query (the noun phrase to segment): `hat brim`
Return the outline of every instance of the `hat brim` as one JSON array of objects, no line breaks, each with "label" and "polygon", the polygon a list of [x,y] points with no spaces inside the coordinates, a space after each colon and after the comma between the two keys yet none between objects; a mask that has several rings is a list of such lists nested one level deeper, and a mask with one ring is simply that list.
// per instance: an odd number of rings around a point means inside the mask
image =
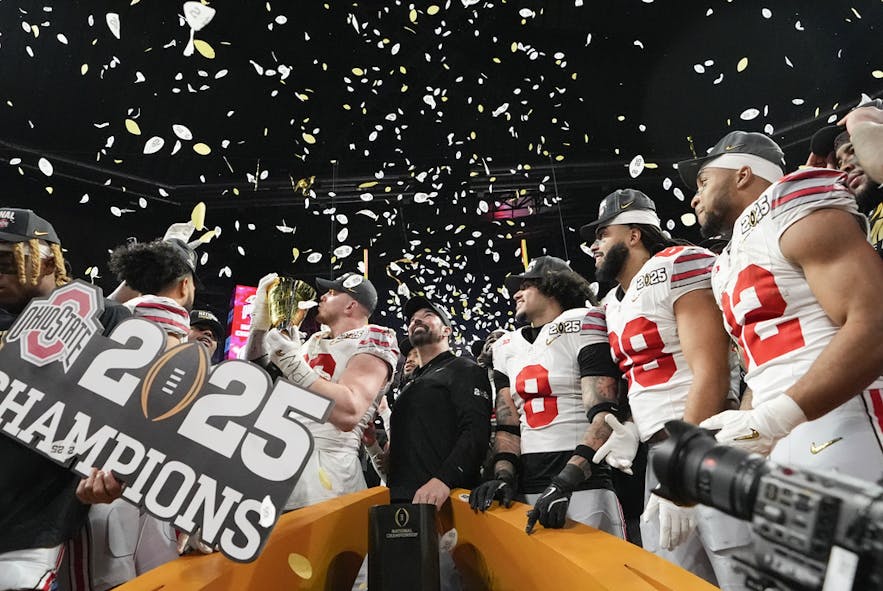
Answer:
[{"label": "hat brim", "polygon": [[58,238],[51,234],[48,234],[44,236],[32,237],[25,236],[18,234],[4,232],[0,232],[0,241],[11,243],[15,243],[26,242],[32,239],[43,241],[49,243],[59,243]]},{"label": "hat brim", "polygon": [[329,280],[316,277],[316,283],[317,287],[324,292],[333,289],[340,289],[336,282],[332,280]]},{"label": "hat brim", "polygon": [[403,313],[405,321],[409,323],[412,316],[419,310],[424,308],[430,310],[433,314],[437,315],[445,326],[451,327],[451,321],[449,317],[439,309],[436,305],[429,301],[426,297],[417,295],[410,298],[405,304],[403,308]]},{"label": "hat brim", "polygon": [[683,161],[677,163],[677,169],[680,177],[686,186],[693,190],[697,190],[697,180],[698,174],[701,169],[706,163],[721,154],[716,154]]},{"label": "hat brim", "polygon": [[846,131],[845,127],[834,125],[828,125],[819,130],[812,136],[810,148],[812,153],[825,159],[829,154],[835,150],[835,142],[837,137],[841,134]]}]

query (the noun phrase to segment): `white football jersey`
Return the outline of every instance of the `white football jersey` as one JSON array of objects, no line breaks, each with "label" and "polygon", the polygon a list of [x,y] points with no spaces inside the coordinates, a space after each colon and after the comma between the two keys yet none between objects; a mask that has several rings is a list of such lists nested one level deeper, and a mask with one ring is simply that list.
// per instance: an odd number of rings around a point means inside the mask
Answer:
[{"label": "white football jersey", "polygon": [[683,418],[687,395],[694,376],[681,350],[673,304],[684,294],[700,289],[710,289],[710,274],[715,255],[706,249],[693,246],[673,246],[662,251],[649,259],[631,281],[621,301],[612,293],[605,297],[608,333],[613,356],[629,383],[628,396],[633,419],[644,442],[664,426],[666,421]]},{"label": "white football jersey", "polygon": [[[837,170],[808,168],[787,175],[769,187],[737,218],[731,241],[714,266],[712,282],[715,296],[723,312],[725,327],[733,338],[738,341],[745,357],[747,372],[744,380],[752,390],[754,406],[782,393],[804,374],[839,329],[827,315],[812,292],[801,268],[788,261],[781,252],[779,241],[782,235],[792,224],[821,209],[840,209],[860,217],[855,200],[844,185],[845,175]],[[879,388],[883,384],[879,380],[869,388]]]},{"label": "white football jersey", "polygon": [[370,324],[347,332],[331,339],[328,331],[315,332],[303,345],[301,351],[307,362],[322,378],[334,382],[339,380],[353,356],[364,353],[377,356],[389,366],[389,380],[376,395],[374,401],[356,428],[349,432],[343,432],[329,422],[318,423],[300,415],[297,419],[306,426],[312,434],[317,448],[335,450],[349,449],[358,450],[361,443],[361,436],[367,424],[373,417],[380,399],[390,383],[399,355],[394,331],[388,328]]},{"label": "white football jersey", "polygon": [[522,454],[573,450],[582,440],[588,426],[585,408],[582,401],[578,355],[582,348],[589,345],[607,342],[603,310],[594,307],[572,309],[564,312],[552,321],[543,326],[533,343],[526,340],[520,329],[509,332],[500,337],[493,347],[493,368],[509,377],[509,390],[520,416],[521,450]]}]

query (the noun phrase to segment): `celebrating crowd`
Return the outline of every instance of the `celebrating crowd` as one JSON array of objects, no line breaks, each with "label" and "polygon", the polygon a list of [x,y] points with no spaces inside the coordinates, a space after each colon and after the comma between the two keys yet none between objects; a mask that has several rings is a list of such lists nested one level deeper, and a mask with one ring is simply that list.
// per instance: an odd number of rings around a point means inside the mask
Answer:
[{"label": "celebrating crowd", "polygon": [[[596,278],[613,289],[599,298],[567,262],[552,256],[538,257],[505,281],[520,329],[494,331],[472,360],[451,351],[452,318],[442,305],[418,294],[402,306],[408,337],[400,342],[394,330],[369,322],[379,299],[371,281],[356,272],[317,282],[320,331],[308,337],[271,326],[268,292],[277,275],[267,274],[258,285],[245,359],[280,372],[290,382],[334,401],[326,421],[303,419],[314,440],[314,449],[284,509],[293,510],[365,488],[363,445],[393,501],[444,505],[454,487],[471,489],[469,503],[477,512],[497,511],[517,500],[532,506],[525,520],[526,536],[537,528],[562,528],[568,518],[632,541],[726,590],[747,588],[734,568],[733,553],[750,543],[748,524],[707,507],[681,507],[655,493],[659,481],[641,459],[668,438],[664,423],[677,418],[713,430],[719,443],[763,454],[780,463],[815,470],[830,470],[874,482],[883,476],[883,309],[876,300],[883,289],[880,216],[883,174],[883,103],[857,107],[838,125],[818,131],[805,167],[789,171],[781,148],[764,133],[730,131],[704,155],[677,165],[704,235],[722,245],[719,253],[672,238],[662,229],[653,198],[627,186],[602,198],[597,218],[579,229],[595,260]],[[187,535],[119,498],[126,484],[97,468],[85,479],[3,436],[0,453],[8,477],[0,483],[0,589],[110,589],[186,551],[212,552],[196,532]],[[119,247],[111,255],[111,267],[122,285],[106,302],[100,321],[106,335],[130,314],[154,321],[165,330],[169,348],[191,339],[213,354],[225,331],[211,311],[192,310],[196,288],[196,255],[185,239],[169,238]],[[2,208],[0,221],[0,329],[7,330],[29,302],[69,282],[59,237],[49,222],[26,209]],[[457,588],[455,564],[442,569],[445,588]],[[382,438],[374,417],[386,426]]]}]

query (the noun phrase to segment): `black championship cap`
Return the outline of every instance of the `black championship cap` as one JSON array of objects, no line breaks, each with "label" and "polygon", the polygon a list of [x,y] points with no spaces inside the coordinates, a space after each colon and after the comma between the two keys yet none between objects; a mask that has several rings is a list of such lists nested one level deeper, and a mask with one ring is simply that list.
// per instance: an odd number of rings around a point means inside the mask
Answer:
[{"label": "black championship cap", "polygon": [[190,323],[191,327],[196,326],[206,326],[211,330],[218,342],[224,341],[223,340],[225,332],[222,325],[214,313],[208,310],[199,310],[195,309],[190,312]]},{"label": "black championship cap", "polygon": [[646,224],[659,227],[660,223],[655,204],[647,195],[640,191],[632,189],[619,189],[608,195],[601,201],[597,220],[584,225],[580,228],[580,236],[585,240],[594,240],[597,228],[604,227],[614,224]]},{"label": "black championship cap", "polygon": [[[844,126],[832,125],[828,125],[817,131],[811,138],[811,152],[824,158],[828,156],[831,152],[835,151],[843,144],[850,141],[850,137],[849,133]],[[878,99],[862,102],[852,110],[868,107],[873,107],[879,109],[883,109],[883,99]]]},{"label": "black championship cap", "polygon": [[4,207],[0,209],[0,240],[12,243],[16,243],[34,239],[43,240],[50,243],[58,244],[60,241],[52,225],[47,221],[30,210]]},{"label": "black championship cap", "polygon": [[514,295],[524,280],[535,279],[541,279],[552,272],[571,271],[570,266],[562,259],[552,256],[541,256],[530,260],[527,268],[524,273],[516,275],[511,275],[505,278],[504,283],[505,287],[509,291],[510,297]]},{"label": "black championship cap", "polygon": [[753,174],[774,183],[784,175],[785,164],[783,150],[766,134],[755,132],[733,131],[724,136],[705,156],[679,162],[677,168],[681,178],[686,185],[693,190],[697,189],[696,179],[701,169],[715,160],[714,167],[737,169],[744,165],[751,167]]},{"label": "black championship cap", "polygon": [[429,299],[423,296],[418,295],[410,298],[405,304],[403,308],[403,313],[405,321],[409,323],[413,314],[421,309],[428,309],[434,314],[439,317],[442,322],[445,326],[451,327],[451,320],[448,314],[442,307],[432,303]]},{"label": "black championship cap", "polygon": [[369,315],[372,314],[376,306],[378,298],[377,293],[372,283],[362,275],[354,272],[349,272],[332,281],[320,278],[316,278],[316,283],[322,293],[332,289],[339,292],[348,294],[356,301],[366,308]]}]

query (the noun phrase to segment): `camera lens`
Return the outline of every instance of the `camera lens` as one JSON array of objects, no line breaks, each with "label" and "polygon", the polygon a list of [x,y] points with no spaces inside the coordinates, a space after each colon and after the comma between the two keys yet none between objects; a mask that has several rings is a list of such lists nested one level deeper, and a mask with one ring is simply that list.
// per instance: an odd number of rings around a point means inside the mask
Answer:
[{"label": "camera lens", "polygon": [[662,486],[663,495],[681,505],[691,505],[699,502],[716,508],[738,518],[750,519],[761,476],[769,471],[765,458],[733,447],[718,445],[711,433],[682,421],[671,421],[665,424],[670,438],[658,446],[653,459],[653,468]]}]

